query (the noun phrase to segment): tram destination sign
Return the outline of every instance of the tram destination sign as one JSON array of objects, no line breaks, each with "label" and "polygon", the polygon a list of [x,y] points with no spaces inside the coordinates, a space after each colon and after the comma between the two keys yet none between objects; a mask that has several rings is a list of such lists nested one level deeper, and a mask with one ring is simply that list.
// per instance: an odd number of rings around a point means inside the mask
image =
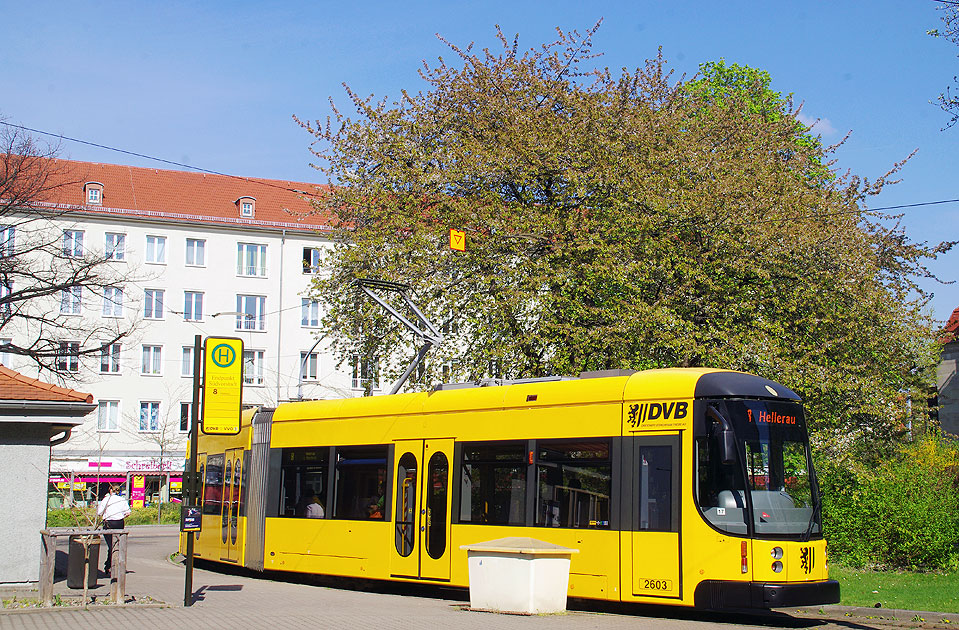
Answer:
[{"label": "tram destination sign", "polygon": [[240,433],[240,417],[242,394],[243,341],[237,338],[209,337],[204,341],[204,358],[202,419],[201,426],[204,434],[234,435]]}]

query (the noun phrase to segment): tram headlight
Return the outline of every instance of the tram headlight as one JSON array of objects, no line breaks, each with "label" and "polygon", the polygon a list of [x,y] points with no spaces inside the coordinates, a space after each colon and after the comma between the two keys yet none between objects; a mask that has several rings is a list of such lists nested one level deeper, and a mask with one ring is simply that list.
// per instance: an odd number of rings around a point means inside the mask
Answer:
[{"label": "tram headlight", "polygon": [[771,556],[774,560],[778,560],[782,559],[783,555],[783,548],[776,546],[771,551]]},{"label": "tram headlight", "polygon": [[783,568],[783,565],[781,561],[777,560],[773,562],[772,567],[773,572],[778,573],[782,572]]}]

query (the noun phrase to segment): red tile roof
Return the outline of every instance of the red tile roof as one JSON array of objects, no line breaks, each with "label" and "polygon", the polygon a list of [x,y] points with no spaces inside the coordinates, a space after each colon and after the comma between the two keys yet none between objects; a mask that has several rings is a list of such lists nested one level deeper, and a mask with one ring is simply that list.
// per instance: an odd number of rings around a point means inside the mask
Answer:
[{"label": "red tile roof", "polygon": [[[64,160],[50,160],[52,176],[58,186],[44,201],[46,205],[77,211],[133,216],[157,217],[180,221],[240,225],[317,231],[326,228],[327,218],[313,214],[309,199],[322,193],[324,187],[308,183],[252,178]],[[88,182],[103,183],[101,204],[86,204],[84,186]],[[255,198],[255,213],[253,219],[241,217],[236,202],[241,197]]]},{"label": "red tile roof", "polygon": [[0,365],[0,400],[18,400],[92,403],[94,398],[92,394],[84,393],[71,389],[43,382],[26,376],[8,368]]},{"label": "red tile roof", "polygon": [[959,306],[953,312],[946,324],[941,340],[942,344],[956,342],[959,337]]}]

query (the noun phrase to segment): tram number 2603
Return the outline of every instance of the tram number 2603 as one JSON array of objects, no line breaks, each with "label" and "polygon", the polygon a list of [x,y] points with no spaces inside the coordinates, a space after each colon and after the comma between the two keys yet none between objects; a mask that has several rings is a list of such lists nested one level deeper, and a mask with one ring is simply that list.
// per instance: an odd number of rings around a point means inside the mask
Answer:
[{"label": "tram number 2603", "polygon": [[663,579],[654,579],[640,578],[640,590],[659,591],[672,591],[672,581]]}]

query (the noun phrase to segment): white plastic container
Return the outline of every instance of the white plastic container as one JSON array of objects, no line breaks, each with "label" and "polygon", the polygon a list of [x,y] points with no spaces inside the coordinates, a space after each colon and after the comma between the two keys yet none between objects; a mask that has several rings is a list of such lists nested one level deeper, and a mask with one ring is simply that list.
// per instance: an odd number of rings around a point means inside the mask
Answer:
[{"label": "white plastic container", "polygon": [[468,554],[470,609],[521,614],[559,613],[566,610],[571,555],[580,551],[527,537],[510,537],[485,542],[461,546]]}]

